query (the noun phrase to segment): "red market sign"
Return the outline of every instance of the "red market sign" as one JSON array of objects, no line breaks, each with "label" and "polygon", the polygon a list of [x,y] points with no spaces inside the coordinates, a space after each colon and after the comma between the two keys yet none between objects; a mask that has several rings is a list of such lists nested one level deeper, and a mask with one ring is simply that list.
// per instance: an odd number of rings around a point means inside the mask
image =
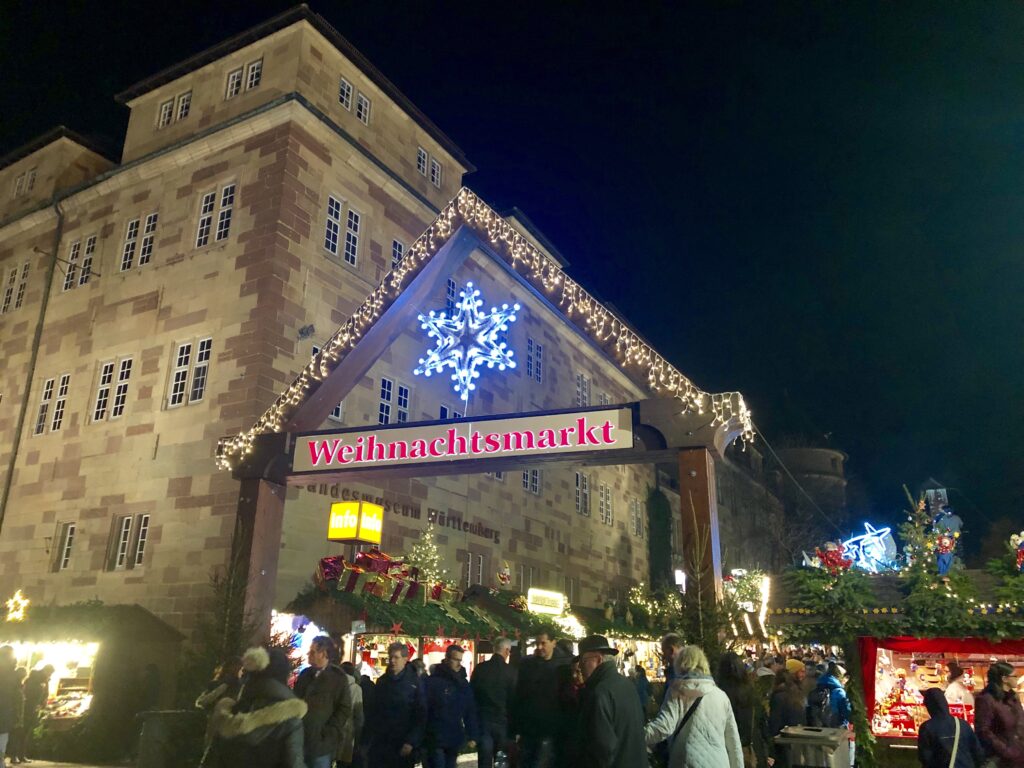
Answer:
[{"label": "red market sign", "polygon": [[606,408],[592,410],[540,414],[518,417],[491,417],[441,422],[411,426],[399,425],[371,430],[359,430],[305,434],[296,436],[293,458],[293,473],[333,472],[387,466],[406,466],[429,463],[560,454],[587,453],[633,448],[633,412],[631,408]]}]

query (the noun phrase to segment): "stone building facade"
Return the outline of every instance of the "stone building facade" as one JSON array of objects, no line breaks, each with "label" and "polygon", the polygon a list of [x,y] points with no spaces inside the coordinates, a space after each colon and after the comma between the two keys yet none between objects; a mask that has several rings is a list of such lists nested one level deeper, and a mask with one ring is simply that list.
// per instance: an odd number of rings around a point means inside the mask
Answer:
[{"label": "stone building facade", "polygon": [[[20,588],[35,601],[137,603],[188,632],[209,594],[209,576],[229,560],[236,521],[239,483],[213,463],[218,439],[248,428],[373,289],[458,190],[470,165],[457,146],[323,19],[302,6],[159,73],[118,97],[132,111],[119,163],[62,129],[0,160],[0,337],[5,365],[0,370],[0,595]],[[350,497],[381,499],[386,507],[384,550],[401,554],[434,521],[451,576],[463,584],[490,583],[506,561],[518,586],[556,588],[583,605],[599,605],[647,577],[646,496],[659,477],[651,465],[570,468],[288,489],[275,602],[280,609],[308,580],[318,558],[343,549],[325,540],[329,502]],[[523,306],[507,337],[521,363],[514,370],[486,375],[468,406],[477,415],[628,402],[644,398],[645,392],[544,302],[480,251],[458,268],[425,309],[444,309],[468,281],[479,287],[488,305],[517,302]],[[428,344],[420,329],[410,326],[335,409],[324,427],[454,418],[466,409],[444,380],[412,377]],[[521,217],[508,219],[541,249],[546,241]],[[474,523],[468,531],[450,524],[453,518]]]}]

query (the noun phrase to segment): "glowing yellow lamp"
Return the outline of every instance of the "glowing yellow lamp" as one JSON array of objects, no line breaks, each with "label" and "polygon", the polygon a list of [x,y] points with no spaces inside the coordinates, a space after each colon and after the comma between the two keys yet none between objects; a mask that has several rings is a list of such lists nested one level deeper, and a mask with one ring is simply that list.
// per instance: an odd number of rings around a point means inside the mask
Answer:
[{"label": "glowing yellow lamp", "polygon": [[327,540],[339,542],[357,542],[380,545],[382,540],[383,514],[383,506],[361,501],[342,501],[331,505]]}]

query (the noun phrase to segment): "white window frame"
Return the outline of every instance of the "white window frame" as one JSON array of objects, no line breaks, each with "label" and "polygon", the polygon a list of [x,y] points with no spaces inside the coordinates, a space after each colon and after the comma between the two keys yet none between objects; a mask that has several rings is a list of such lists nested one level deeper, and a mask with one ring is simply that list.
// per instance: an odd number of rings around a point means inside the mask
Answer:
[{"label": "white window frame", "polygon": [[24,194],[26,177],[27,173],[22,173],[16,177],[16,178],[12,194],[12,198],[16,199],[20,197]]},{"label": "white window frame", "polygon": [[51,420],[50,429],[51,433],[59,431],[63,423],[66,407],[66,402],[70,386],[70,373],[65,373],[60,376],[55,398],[53,413]]},{"label": "white window frame", "polygon": [[145,266],[151,261],[154,248],[155,235],[159,216],[158,212],[152,212],[146,216],[145,223],[142,230],[143,234],[139,250],[137,263],[139,267]]},{"label": "white window frame", "polygon": [[355,115],[365,125],[370,125],[371,116],[372,102],[366,95],[361,92],[357,92]]},{"label": "white window frame", "polygon": [[70,565],[74,540],[76,535],[77,527],[76,522],[70,521],[58,523],[57,530],[57,539],[56,556],[54,566],[54,571],[63,571],[68,569]]},{"label": "white window frame", "polygon": [[[230,235],[230,231],[233,219],[233,209],[237,193],[237,181],[232,181],[204,193],[200,199],[200,207],[196,235],[195,245],[196,249],[207,247],[211,242],[211,234],[214,243],[226,240]],[[217,222],[216,230],[213,225],[215,214]]]},{"label": "white window frame", "polygon": [[135,543],[134,568],[140,567],[143,563],[145,551],[148,541],[149,532],[151,517],[148,513],[137,516],[137,530]]},{"label": "white window frame", "polygon": [[129,570],[141,567],[148,541],[151,515],[147,514],[125,515],[116,517],[113,525],[108,553],[107,569],[112,571]]},{"label": "white window frame", "polygon": [[114,396],[110,410],[110,421],[122,417],[126,408],[128,394],[133,366],[133,360],[130,356],[122,359],[119,363],[117,369],[117,376],[114,391]]},{"label": "white window frame", "polygon": [[439,409],[439,419],[443,421],[462,418],[464,414],[455,410],[446,404],[442,404]]},{"label": "white window frame", "polygon": [[48,420],[49,408],[54,393],[55,379],[49,378],[44,381],[40,397],[40,402],[38,410],[36,423],[33,429],[33,436],[38,436],[45,433]]},{"label": "white window frame", "polygon": [[209,380],[209,371],[212,354],[212,337],[203,337],[179,343],[175,348],[167,398],[167,408],[171,409],[198,403],[204,399]]},{"label": "white window frame", "polygon": [[175,102],[175,121],[180,121],[185,119],[189,116],[191,109],[192,91],[191,89],[178,95]]},{"label": "white window frame", "polygon": [[395,392],[395,380],[387,377],[381,377],[379,388],[379,398],[378,423],[384,425],[392,423],[391,418],[393,407]]},{"label": "white window frame", "polygon": [[537,342],[532,338],[527,338],[527,352],[526,373],[527,377],[539,383],[542,382],[543,374],[543,345]]},{"label": "white window frame", "polygon": [[20,309],[23,305],[24,300],[27,290],[28,278],[30,270],[30,266],[29,262],[25,262],[22,267],[21,273],[19,279],[14,305],[15,310]]},{"label": "white window frame", "polygon": [[630,499],[631,530],[635,537],[643,538],[644,533],[643,514],[641,500],[635,496]]},{"label": "white window frame", "polygon": [[119,418],[123,415],[127,402],[127,397],[133,365],[133,359],[130,355],[116,359],[104,361],[100,366],[96,396],[93,400],[92,415],[91,422],[109,421]]},{"label": "white window frame", "polygon": [[37,169],[34,167],[28,170],[26,174],[25,194],[29,194],[33,190],[37,175]]},{"label": "white window frame", "polygon": [[407,385],[400,382],[396,382],[395,398],[396,416],[396,423],[406,423],[409,419],[411,394],[411,388]]},{"label": "white window frame", "polygon": [[599,519],[602,524],[610,526],[614,526],[614,513],[612,493],[609,485],[602,482],[599,486]]},{"label": "white window frame", "polygon": [[239,95],[242,91],[243,75],[243,68],[239,67],[228,72],[225,90],[225,100],[229,100]]},{"label": "white window frame", "polygon": [[343,258],[346,263],[353,267],[358,266],[358,259],[359,243],[362,215],[349,205],[346,214],[345,238],[344,243]]},{"label": "white window frame", "polygon": [[352,103],[353,88],[351,83],[343,76],[339,77],[338,100],[340,105],[347,111],[351,111]]},{"label": "white window frame", "polygon": [[344,205],[342,199],[333,195],[328,195],[323,245],[324,249],[336,257],[338,254],[340,239],[341,220],[344,210]]},{"label": "white window frame", "polygon": [[263,61],[262,57],[249,63],[246,67],[245,90],[248,91],[259,87],[262,81]]},{"label": "white window frame", "polygon": [[590,500],[590,477],[585,473],[577,471],[575,474],[575,508],[577,513],[585,517],[590,517],[591,513]]},{"label": "white window frame", "polygon": [[404,243],[397,239],[393,239],[392,244],[391,257],[391,266],[392,270],[396,269],[401,263],[404,258],[406,247]]},{"label": "white window frame", "polygon": [[67,292],[75,287],[77,281],[79,256],[81,251],[81,239],[74,241],[70,244],[68,258],[65,267],[65,271],[63,287],[63,292]]},{"label": "white window frame", "polygon": [[498,482],[504,482],[505,476],[504,471],[490,471],[484,474],[488,477]]},{"label": "white window frame", "polygon": [[602,406],[606,406],[610,405],[610,397],[608,393],[602,390],[598,392],[598,405]]},{"label": "white window frame", "polygon": [[422,147],[417,147],[416,167],[419,174],[426,177],[428,173],[429,156],[426,150]]},{"label": "white window frame", "polygon": [[456,314],[459,300],[458,293],[458,285],[454,279],[448,277],[446,284],[445,307],[449,316],[453,316]]},{"label": "white window frame", "polygon": [[233,210],[237,189],[236,183],[231,183],[223,186],[221,190],[220,201],[220,206],[218,214],[217,227],[215,237],[215,242],[220,242],[227,239],[230,235],[230,231],[233,217]]},{"label": "white window frame", "polygon": [[175,99],[172,98],[161,103],[158,108],[157,121],[157,128],[160,129],[167,127],[174,121],[175,107]]},{"label": "white window frame", "polygon": [[430,180],[432,185],[439,189],[441,188],[443,181],[443,166],[436,158],[432,157],[430,159]]},{"label": "white window frame", "polygon": [[139,216],[127,222],[123,244],[120,271],[127,271],[131,269],[134,264],[141,221]]},{"label": "white window frame", "polygon": [[541,495],[542,486],[541,470],[536,468],[522,471],[522,482],[524,490],[534,495]]},{"label": "white window frame", "polygon": [[578,407],[589,407],[591,403],[591,379],[581,372],[577,372],[576,377],[576,386],[575,405]]},{"label": "white window frame", "polygon": [[13,302],[15,286],[16,285],[19,271],[17,265],[9,270],[7,285],[6,284],[4,291],[3,301],[0,305],[0,315],[13,311],[11,308]]},{"label": "white window frame", "polygon": [[129,560],[129,553],[131,546],[132,530],[134,522],[134,515],[126,515],[119,518],[116,525],[116,531],[115,550],[113,560],[113,570],[120,570],[125,569]]},{"label": "white window frame", "polygon": [[92,273],[92,267],[96,248],[97,236],[91,235],[86,238],[85,248],[79,272],[78,286],[83,286],[89,283]]}]

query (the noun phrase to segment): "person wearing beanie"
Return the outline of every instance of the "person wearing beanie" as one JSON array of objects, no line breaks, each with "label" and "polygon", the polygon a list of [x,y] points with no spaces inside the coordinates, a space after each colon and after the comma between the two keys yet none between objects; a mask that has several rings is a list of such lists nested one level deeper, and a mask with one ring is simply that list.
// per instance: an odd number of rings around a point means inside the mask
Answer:
[{"label": "person wearing beanie", "polygon": [[296,698],[287,685],[292,666],[282,650],[256,647],[248,649],[244,655],[241,664],[247,678],[237,700],[222,698],[215,704],[211,722],[213,740],[202,761],[203,768],[305,768],[303,752],[303,720],[307,710],[306,703]]}]

